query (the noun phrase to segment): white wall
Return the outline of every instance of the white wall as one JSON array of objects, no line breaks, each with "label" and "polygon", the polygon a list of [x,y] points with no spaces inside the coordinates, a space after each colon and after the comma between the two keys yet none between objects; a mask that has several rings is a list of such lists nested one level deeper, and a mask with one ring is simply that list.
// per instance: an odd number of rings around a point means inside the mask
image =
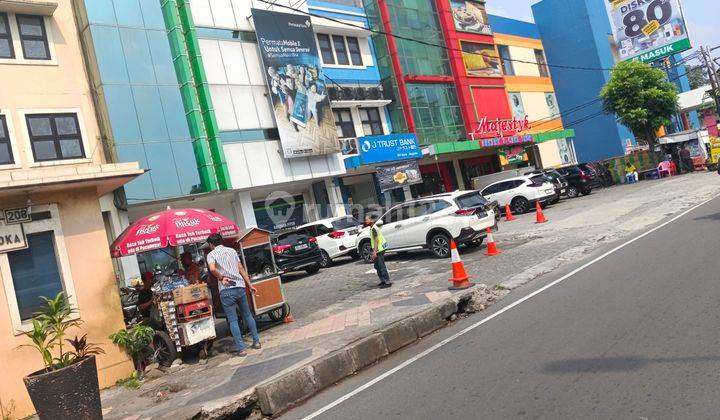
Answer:
[{"label": "white wall", "polygon": [[521,96],[526,114],[528,115],[530,121],[536,121],[545,119],[551,116],[547,103],[544,92],[521,92]]},{"label": "white wall", "polygon": [[529,48],[514,46],[508,46],[511,58],[511,59],[519,61],[513,61],[513,66],[516,76],[529,76],[540,77],[540,74],[533,48]]},{"label": "white wall", "polygon": [[[252,8],[265,9],[270,9],[282,12],[289,13],[289,10],[278,7],[273,7],[257,0],[190,0],[191,8],[195,24],[201,27],[212,27],[250,31],[254,30],[250,16]],[[273,3],[280,5],[291,6],[299,2],[290,0],[278,0]],[[307,5],[303,2],[292,7],[307,12]]]}]

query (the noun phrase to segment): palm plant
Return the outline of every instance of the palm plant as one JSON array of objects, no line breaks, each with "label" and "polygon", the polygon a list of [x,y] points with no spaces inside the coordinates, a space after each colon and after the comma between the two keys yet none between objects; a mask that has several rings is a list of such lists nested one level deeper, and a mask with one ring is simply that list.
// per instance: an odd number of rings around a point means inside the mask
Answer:
[{"label": "palm plant", "polygon": [[143,367],[143,361],[146,356],[155,333],[154,328],[144,325],[138,324],[129,329],[122,329],[109,336],[112,342],[124,348],[129,353],[138,372],[142,371]]}]

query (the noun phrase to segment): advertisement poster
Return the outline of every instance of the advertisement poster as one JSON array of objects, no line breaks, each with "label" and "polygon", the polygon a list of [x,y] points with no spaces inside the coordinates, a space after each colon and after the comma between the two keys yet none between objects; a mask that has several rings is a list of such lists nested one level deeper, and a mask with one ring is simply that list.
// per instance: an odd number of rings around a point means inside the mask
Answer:
[{"label": "advertisement poster", "polygon": [[518,119],[522,119],[526,114],[524,106],[520,92],[512,92],[508,94],[512,112],[514,118]]},{"label": "advertisement poster", "polygon": [[712,163],[716,163],[720,162],[720,138],[710,136],[709,140],[710,144],[710,149],[711,159]]},{"label": "advertisement poster", "polygon": [[327,88],[318,53],[312,26],[308,16],[252,9],[252,13],[258,40],[281,142],[284,158],[290,158],[330,154],[340,152],[340,147],[327,93]]},{"label": "advertisement poster", "polygon": [[492,31],[489,22],[484,1],[460,0],[450,0],[450,4],[452,12],[454,23],[456,30],[460,31],[487,35],[491,35]]},{"label": "advertisement poster", "polygon": [[501,61],[498,53],[494,45],[478,43],[466,41],[460,41],[461,47],[463,60],[466,70],[467,76],[492,77],[502,77]]},{"label": "advertisement poster", "polygon": [[691,47],[679,0],[620,0],[612,2],[611,11],[614,32],[619,54],[621,60],[633,60],[645,62],[651,62],[690,49]]},{"label": "advertisement poster", "polygon": [[545,98],[549,113],[551,118],[559,118],[560,114],[555,93],[545,93]]},{"label": "advertisement poster", "polygon": [[498,154],[500,160],[501,166],[506,166],[512,164],[517,164],[522,163],[528,160],[528,156],[524,146],[513,146],[499,149]]},{"label": "advertisement poster", "polygon": [[418,184],[422,183],[422,177],[420,171],[419,166],[417,161],[409,161],[391,165],[383,166],[378,166],[376,169],[380,188],[382,192],[410,185]]}]

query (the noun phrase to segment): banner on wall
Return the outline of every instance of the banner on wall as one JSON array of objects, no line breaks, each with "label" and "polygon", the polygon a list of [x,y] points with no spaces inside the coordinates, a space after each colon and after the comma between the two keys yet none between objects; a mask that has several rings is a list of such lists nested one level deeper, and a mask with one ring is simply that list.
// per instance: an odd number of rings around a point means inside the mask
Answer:
[{"label": "banner on wall", "polygon": [[514,146],[510,147],[505,147],[498,150],[498,155],[500,162],[501,166],[506,166],[512,164],[519,164],[528,161],[528,156],[524,146]]},{"label": "banner on wall", "polygon": [[324,77],[309,16],[276,12],[257,9],[251,9],[268,86],[270,91],[275,119],[277,123],[284,157],[289,158],[330,154],[340,152],[340,145],[331,110]]},{"label": "banner on wall", "polygon": [[492,35],[492,31],[489,22],[484,1],[462,0],[449,0],[453,16],[454,24],[456,30],[465,32],[488,35]]},{"label": "banner on wall", "polygon": [[651,62],[690,49],[691,46],[680,4],[680,0],[616,0],[611,2],[611,12],[615,38],[619,55],[621,60],[633,60],[645,62]]},{"label": "banner on wall", "polygon": [[467,41],[461,41],[462,56],[467,76],[484,77],[502,77],[501,61],[498,53],[494,45],[490,44],[486,44]]},{"label": "banner on wall", "polygon": [[380,186],[381,192],[403,187],[409,185],[419,184],[423,182],[418,162],[414,160],[412,161],[404,162],[391,165],[379,166],[376,168],[378,180]]}]

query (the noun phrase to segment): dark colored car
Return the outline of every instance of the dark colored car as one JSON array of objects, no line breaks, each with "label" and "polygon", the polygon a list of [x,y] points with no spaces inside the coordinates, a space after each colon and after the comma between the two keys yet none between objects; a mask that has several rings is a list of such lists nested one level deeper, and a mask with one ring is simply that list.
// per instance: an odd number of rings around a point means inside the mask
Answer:
[{"label": "dark colored car", "polygon": [[463,209],[475,209],[473,210],[481,209],[487,212],[491,210],[495,213],[495,221],[499,221],[501,217],[501,209],[499,209],[498,201],[490,201],[481,195],[479,191],[472,193],[463,195],[456,198],[456,201],[459,207]]},{"label": "dark colored car", "polygon": [[603,163],[599,162],[591,162],[589,163],[582,163],[578,165],[583,171],[589,172],[596,175],[602,187],[608,187],[614,185],[614,181],[611,173]]},{"label": "dark colored car", "polygon": [[553,204],[558,203],[562,195],[566,194],[568,185],[569,185],[567,181],[560,173],[555,170],[551,169],[545,169],[543,170],[538,170],[526,173],[527,176],[531,176],[533,180],[537,178],[552,183],[555,187],[555,197],[548,203]]},{"label": "dark colored car", "polygon": [[302,228],[298,230],[282,233],[273,239],[273,247],[272,249],[277,267],[281,272],[306,271],[309,275],[318,272],[321,266],[321,254],[320,249],[315,238],[307,234]]},{"label": "dark colored car", "polygon": [[575,198],[581,194],[586,195],[590,194],[592,190],[601,186],[595,171],[584,170],[578,165],[572,165],[556,169],[565,179],[569,183],[565,194],[570,198]]}]

